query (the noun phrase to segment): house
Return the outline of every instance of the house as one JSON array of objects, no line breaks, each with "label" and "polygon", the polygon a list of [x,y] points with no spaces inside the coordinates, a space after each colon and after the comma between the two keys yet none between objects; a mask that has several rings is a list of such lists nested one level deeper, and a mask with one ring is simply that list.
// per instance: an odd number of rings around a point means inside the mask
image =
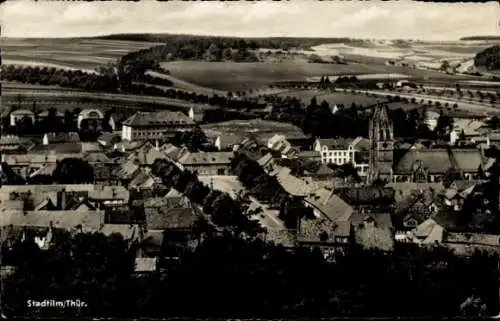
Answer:
[{"label": "house", "polygon": [[331,164],[342,165],[350,163],[356,168],[360,176],[365,177],[368,173],[368,166],[369,141],[361,137],[358,137],[353,139],[346,139],[342,138],[336,139],[316,139],[313,146],[313,151],[321,153],[321,162],[325,164]]},{"label": "house", "polygon": [[84,155],[83,159],[89,163],[93,167],[94,171],[94,183],[103,183],[109,185],[115,185],[119,184],[119,179],[112,174],[119,168],[120,164],[116,160],[110,159],[105,153],[99,152],[94,153],[88,153]]},{"label": "house", "polygon": [[128,157],[128,159],[133,161],[136,164],[142,167],[147,166],[152,166],[157,159],[167,159],[167,155],[159,149],[159,145],[157,142],[155,148],[137,150],[132,153]]},{"label": "house", "polygon": [[120,136],[114,133],[106,132],[104,132],[98,137],[97,142],[103,146],[104,147],[113,147],[114,145],[120,141]]},{"label": "house", "polygon": [[193,131],[197,124],[192,119],[181,112],[162,111],[160,112],[138,112],[123,122],[122,127],[122,140],[134,141],[137,140],[163,139],[174,136],[180,132],[188,132]]},{"label": "house", "polygon": [[[161,232],[163,243],[172,245],[175,251],[177,246],[186,247],[190,247],[197,246],[201,240],[201,235],[199,230],[196,226],[197,222],[200,217],[190,202],[183,197],[177,197],[154,198],[149,199],[144,202],[145,222],[145,227],[148,233],[154,232],[155,233]],[[161,251],[165,250],[162,247]]]},{"label": "house", "polygon": [[184,168],[192,172],[196,172],[199,175],[228,175],[231,170],[231,161],[234,156],[233,152],[197,152],[195,153],[187,153],[178,159],[178,163]]},{"label": "house", "polygon": [[104,223],[104,211],[6,211],[2,213],[2,220],[0,220],[0,226],[5,227],[9,226],[20,227],[46,228],[52,226],[55,228],[69,230],[78,229],[84,232],[97,232]]},{"label": "house", "polygon": [[56,164],[62,160],[66,158],[81,158],[84,156],[80,153],[75,154],[71,153],[67,154],[65,153],[57,154],[54,152],[45,153],[41,152],[30,152],[23,154],[4,154],[3,160],[9,167],[13,172],[19,175],[25,179],[27,178],[35,172],[46,166],[50,164]]},{"label": "house", "polygon": [[343,188],[335,189],[335,194],[337,195],[357,211],[362,213],[366,213],[374,211],[377,212],[390,212],[393,203],[395,199],[395,189],[388,187],[383,188],[381,187],[351,187],[349,188]]},{"label": "house", "polygon": [[23,143],[21,139],[17,136],[11,135],[0,136],[0,151],[3,152],[15,151],[20,149],[23,145]]},{"label": "house", "polygon": [[[33,206],[37,206],[48,197],[51,199],[52,203],[63,209],[79,210],[83,203],[86,208],[90,207],[97,208],[108,206],[124,204],[128,203],[130,195],[129,191],[124,186],[107,186],[87,184],[68,184],[66,185],[4,185],[0,187],[0,201],[3,202],[8,200],[12,200],[13,195],[28,195],[33,201]],[[36,200],[40,198],[40,203]]]},{"label": "house", "polygon": [[394,229],[391,216],[391,213],[365,213],[355,212],[351,217],[350,221],[354,229],[355,242],[366,249],[376,249],[384,251],[392,251],[394,247]]},{"label": "house", "polygon": [[324,256],[329,261],[335,261],[339,255],[345,255],[353,244],[354,238],[351,222],[345,221],[334,222],[326,218],[306,219],[304,218],[299,220],[297,232],[297,245],[303,247],[315,247],[320,249]]},{"label": "house", "polygon": [[324,217],[328,218],[329,220],[337,222],[342,221],[348,221],[354,211],[352,207],[339,197],[334,194],[334,190],[330,190],[326,188],[321,188],[311,193],[304,198],[304,202],[305,206],[312,208],[314,214],[317,218]]},{"label": "house", "polygon": [[30,119],[32,124],[35,124],[36,118],[35,119],[35,114],[33,111],[26,109],[18,109],[16,110],[11,112],[9,117],[10,121],[9,122],[10,126],[16,126],[17,123],[24,120],[25,118]]},{"label": "house", "polygon": [[405,197],[394,205],[394,222],[395,226],[398,231],[404,231],[412,229],[416,227],[423,222],[434,215],[439,212],[440,208],[436,200],[438,197],[438,192],[432,189],[428,189],[426,190],[412,190],[409,195]]},{"label": "house", "polygon": [[278,152],[283,156],[281,157],[291,158],[295,157],[297,153],[294,148],[293,149],[291,143],[287,141],[286,137],[283,135],[275,134],[275,135],[268,139],[266,144],[269,149],[274,150]]},{"label": "house", "polygon": [[79,143],[80,139],[78,133],[72,132],[70,133],[48,133],[44,134],[42,141],[43,146],[44,145],[54,144],[73,143]]}]

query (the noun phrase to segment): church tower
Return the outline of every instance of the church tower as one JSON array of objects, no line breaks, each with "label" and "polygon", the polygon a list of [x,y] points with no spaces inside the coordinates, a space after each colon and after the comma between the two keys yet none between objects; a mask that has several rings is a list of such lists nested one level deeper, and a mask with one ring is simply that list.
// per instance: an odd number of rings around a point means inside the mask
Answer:
[{"label": "church tower", "polygon": [[393,153],[394,147],[394,141],[393,124],[389,116],[389,111],[388,106],[384,104],[381,104],[374,107],[374,111],[369,123],[370,158],[369,165],[369,173],[368,178],[370,183],[379,178],[388,181],[392,181]]}]

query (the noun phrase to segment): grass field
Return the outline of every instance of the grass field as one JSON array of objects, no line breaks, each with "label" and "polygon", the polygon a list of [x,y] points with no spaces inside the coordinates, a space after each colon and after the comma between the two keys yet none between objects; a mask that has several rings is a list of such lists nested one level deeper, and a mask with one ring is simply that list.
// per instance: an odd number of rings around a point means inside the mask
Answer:
[{"label": "grass field", "polygon": [[330,106],[343,104],[343,105],[348,107],[355,103],[356,105],[369,106],[386,100],[380,97],[376,97],[368,96],[365,94],[356,94],[340,92],[330,93],[326,93],[321,91],[313,90],[298,90],[298,91],[282,93],[277,95],[283,97],[294,97],[300,99],[304,104],[309,104],[312,98],[315,97],[319,105],[322,101],[327,101]]},{"label": "grass field", "polygon": [[68,69],[78,69],[91,71],[100,66],[104,66],[110,63],[115,63],[117,59],[129,52],[151,47],[156,43],[91,39],[75,39],[71,38],[51,39],[38,39],[4,38],[0,40],[0,46],[2,49],[2,63],[7,64],[47,66]]},{"label": "grass field", "polygon": [[291,124],[279,122],[269,121],[258,119],[254,119],[252,120],[237,120],[201,125],[202,130],[207,130],[213,133],[218,133],[218,135],[230,134],[235,135],[241,135],[245,137],[252,134],[262,138],[267,138],[275,134],[281,134],[290,137],[301,137],[304,135],[301,129]]},{"label": "grass field", "polygon": [[[301,60],[297,61],[290,61],[279,63],[244,63],[222,62],[185,61],[165,62],[161,64],[162,68],[169,70],[171,75],[176,78],[202,86],[220,90],[235,91],[261,88],[275,82],[284,81],[302,81],[309,77],[327,75],[360,74],[378,74],[387,73],[388,67],[383,65],[375,65],[355,64],[351,65],[331,64],[322,64],[308,63]],[[406,69],[398,67],[390,68],[396,72],[403,73]]]}]

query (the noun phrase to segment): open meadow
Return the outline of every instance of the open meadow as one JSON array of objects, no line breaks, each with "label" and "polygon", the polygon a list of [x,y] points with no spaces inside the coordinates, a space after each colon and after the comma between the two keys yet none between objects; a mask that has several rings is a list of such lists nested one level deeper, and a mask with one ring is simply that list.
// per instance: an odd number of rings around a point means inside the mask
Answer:
[{"label": "open meadow", "polygon": [[331,107],[335,105],[343,105],[347,107],[351,106],[353,103],[359,106],[364,106],[366,107],[386,100],[382,97],[375,97],[360,93],[336,92],[333,93],[316,90],[296,90],[298,91],[288,92],[277,94],[277,96],[284,97],[294,97],[301,100],[304,104],[308,105],[313,97],[315,97],[319,105],[322,101],[326,101]]},{"label": "open meadow", "polygon": [[151,47],[157,45],[157,43],[95,39],[78,39],[70,38],[50,39],[42,38],[38,39],[32,38],[1,38],[0,45],[2,49],[2,64],[40,66],[52,67],[64,69],[77,69],[92,72],[97,68],[112,63],[129,52]]},{"label": "open meadow", "polygon": [[250,120],[235,120],[209,124],[201,125],[203,131],[207,130],[213,134],[222,135],[239,135],[246,137],[249,135],[254,135],[257,137],[266,139],[276,134],[281,134],[287,137],[303,137],[304,135],[303,131],[298,127],[288,123],[279,122],[256,119]]}]

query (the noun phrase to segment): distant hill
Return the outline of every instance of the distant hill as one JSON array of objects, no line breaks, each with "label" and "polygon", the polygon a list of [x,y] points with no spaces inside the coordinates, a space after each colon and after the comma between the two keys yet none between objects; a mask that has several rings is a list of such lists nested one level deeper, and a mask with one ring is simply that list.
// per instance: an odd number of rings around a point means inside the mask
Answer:
[{"label": "distant hill", "polygon": [[500,42],[500,36],[471,36],[469,37],[465,37],[459,39],[462,41],[482,41],[499,40]]},{"label": "distant hill", "polygon": [[260,48],[278,49],[287,50],[291,48],[300,48],[304,49],[327,43],[345,43],[355,40],[350,38],[311,38],[289,37],[268,37],[264,38],[250,37],[237,37],[217,36],[169,34],[113,34],[111,35],[95,37],[94,39],[119,40],[126,41],[160,42],[163,42],[179,40],[204,40],[212,42],[225,42],[230,43],[243,40],[252,45],[255,49]]},{"label": "distant hill", "polygon": [[476,67],[483,67],[487,69],[487,70],[491,70],[500,69],[500,45],[495,45],[484,50],[475,55],[474,63]]}]

